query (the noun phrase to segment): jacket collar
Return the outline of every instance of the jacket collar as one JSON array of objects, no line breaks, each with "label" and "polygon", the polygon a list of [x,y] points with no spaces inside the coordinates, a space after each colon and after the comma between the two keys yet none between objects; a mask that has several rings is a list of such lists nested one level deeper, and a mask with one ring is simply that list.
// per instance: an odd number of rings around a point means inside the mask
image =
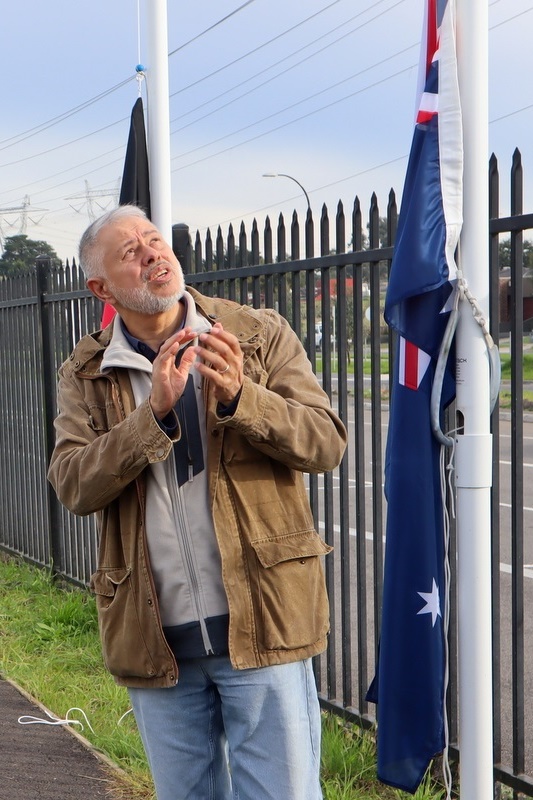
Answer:
[{"label": "jacket collar", "polygon": [[[185,296],[188,306],[188,315],[194,309],[199,332],[206,330],[217,320],[221,322],[226,329],[234,334],[241,343],[254,341],[262,331],[264,324],[257,312],[253,309],[222,298],[214,298],[205,296],[192,287],[188,287]],[[103,358],[114,337],[115,325],[115,318],[104,330],[85,335],[77,344],[69,359],[76,371],[80,370],[89,375],[101,374]]]},{"label": "jacket collar", "polygon": [[[148,359],[134,348],[126,335],[117,314],[114,319],[113,332],[109,345],[105,351],[101,366],[102,371],[116,367],[141,370],[148,373],[152,372],[152,364]],[[198,335],[211,329],[211,323],[203,316],[198,313],[194,300],[186,290],[182,298],[185,304],[185,319],[183,325],[189,326]]]},{"label": "jacket collar", "polygon": [[256,339],[263,328],[264,323],[255,309],[221,298],[214,298],[205,296],[192,287],[188,287],[188,291],[193,299],[199,311],[208,318],[210,322],[220,321],[225,328],[236,336],[241,344]]}]

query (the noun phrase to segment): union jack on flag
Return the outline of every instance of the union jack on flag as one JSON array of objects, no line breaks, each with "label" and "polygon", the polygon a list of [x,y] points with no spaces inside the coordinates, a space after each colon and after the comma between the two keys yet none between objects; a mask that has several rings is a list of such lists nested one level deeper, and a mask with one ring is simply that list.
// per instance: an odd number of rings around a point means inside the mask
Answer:
[{"label": "union jack on flag", "polygon": [[[377,707],[378,778],[386,783],[414,794],[432,758],[445,746],[445,631],[442,611],[445,607],[443,503],[440,490],[439,445],[431,429],[430,396],[438,355],[448,317],[457,271],[454,257],[462,224],[462,131],[455,45],[455,0],[426,0],[425,30],[421,56],[421,75],[416,120],[400,211],[396,242],[385,306],[385,321],[398,333],[385,465],[385,491],[387,499],[386,550],[379,656],[375,676],[367,696]],[[453,371],[448,368],[443,386],[441,412],[453,398],[456,389]]]}]

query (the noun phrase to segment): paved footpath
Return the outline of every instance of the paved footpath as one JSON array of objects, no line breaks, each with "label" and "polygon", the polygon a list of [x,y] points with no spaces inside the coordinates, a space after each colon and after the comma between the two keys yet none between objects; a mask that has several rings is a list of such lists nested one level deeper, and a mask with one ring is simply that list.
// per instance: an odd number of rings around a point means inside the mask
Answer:
[{"label": "paved footpath", "polygon": [[46,712],[13,684],[0,678],[0,800],[95,800],[125,797],[113,791],[113,785],[117,785],[116,773],[113,768],[91,750],[80,736],[62,726],[35,724],[23,725],[18,722],[19,717],[27,715],[48,719]]}]

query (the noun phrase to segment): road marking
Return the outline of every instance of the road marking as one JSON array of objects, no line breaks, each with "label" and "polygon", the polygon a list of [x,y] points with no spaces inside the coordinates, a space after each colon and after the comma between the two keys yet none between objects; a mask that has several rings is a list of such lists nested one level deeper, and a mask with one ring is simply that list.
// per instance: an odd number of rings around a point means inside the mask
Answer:
[{"label": "road marking", "polygon": [[[525,578],[533,579],[533,564],[524,565],[523,572]],[[512,566],[504,562],[500,562],[500,572],[508,574],[512,574]],[[374,538],[372,531],[365,531],[365,539],[370,542],[372,542]],[[349,529],[349,536],[354,537],[358,536],[355,528],[351,527]],[[336,533],[340,533],[340,527],[338,524],[334,524],[333,528]],[[386,545],[385,535],[383,537],[383,544]],[[322,522],[319,528],[323,529],[324,523]]]},{"label": "road marking", "polygon": [[[523,569],[523,573],[525,578],[533,579],[533,565],[525,565]],[[500,562],[500,571],[508,574],[512,574],[512,566],[506,563]]]},{"label": "road marking", "polygon": [[[510,434],[506,434],[500,433],[499,438],[501,439],[505,438],[510,439],[511,437],[511,435]],[[533,436],[524,436],[521,438],[525,441],[529,441],[533,440]]]},{"label": "road marking", "polygon": [[[511,508],[512,508],[512,505],[508,503],[506,503],[500,502],[500,507]],[[526,511],[533,511],[533,508],[529,507],[523,507],[523,510]]]}]

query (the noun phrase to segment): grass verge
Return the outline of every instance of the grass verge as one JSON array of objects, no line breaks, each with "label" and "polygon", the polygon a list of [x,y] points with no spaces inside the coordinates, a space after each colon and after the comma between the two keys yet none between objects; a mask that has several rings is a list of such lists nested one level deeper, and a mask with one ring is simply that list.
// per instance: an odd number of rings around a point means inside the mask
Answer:
[{"label": "grass verge", "polygon": [[[59,717],[64,718],[71,708],[81,708],[87,715],[92,731],[85,724],[82,733],[92,745],[124,770],[125,777],[116,779],[114,796],[130,800],[155,800],[151,779],[141,742],[132,715],[122,716],[130,709],[126,689],[117,686],[104,668],[101,656],[94,600],[87,592],[57,585],[47,572],[7,557],[0,552],[0,675],[12,680]],[[334,715],[323,714],[322,782],[325,800],[400,800],[411,796],[380,784],[375,775],[375,746],[372,734],[345,723]],[[428,778],[418,790],[414,800],[443,800],[444,793]],[[84,722],[79,712],[73,711],[68,716]]]}]

